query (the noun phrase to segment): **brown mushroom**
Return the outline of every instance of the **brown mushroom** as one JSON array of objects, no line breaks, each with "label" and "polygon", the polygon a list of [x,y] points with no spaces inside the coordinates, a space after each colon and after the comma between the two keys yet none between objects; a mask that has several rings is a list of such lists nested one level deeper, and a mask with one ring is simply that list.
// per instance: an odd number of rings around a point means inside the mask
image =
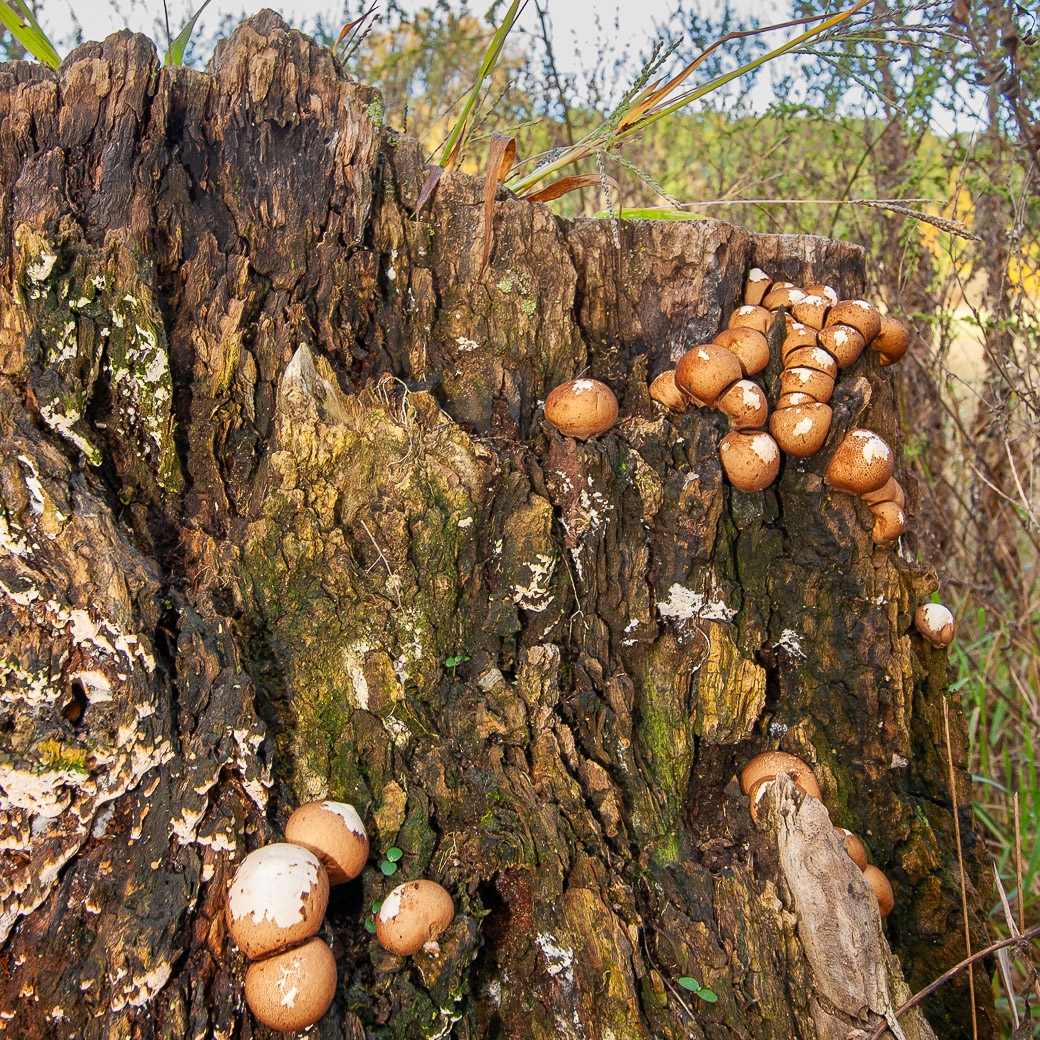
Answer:
[{"label": "brown mushroom", "polygon": [[876,490],[885,484],[892,475],[894,461],[891,450],[885,441],[875,432],[864,429],[853,429],[845,438],[835,452],[827,471],[826,482],[839,490],[859,495]]},{"label": "brown mushroom", "polygon": [[402,956],[410,956],[427,944],[433,942],[450,924],[454,915],[454,905],[448,892],[438,883],[428,880],[414,880],[398,885],[383,901],[375,921],[377,939],[389,952]]},{"label": "brown mushroom", "polygon": [[755,492],[763,490],[772,484],[779,472],[781,454],[776,443],[769,434],[761,431],[739,432],[729,433],[720,443],[720,458],[728,479],[738,489],[745,492]]},{"label": "brown mushroom", "polygon": [[872,538],[875,543],[881,544],[897,540],[906,529],[906,517],[902,508],[892,501],[882,501],[870,507],[875,518],[875,522],[872,532]]},{"label": "brown mushroom", "polygon": [[817,330],[797,321],[788,321],[786,325],[785,338],[781,347],[781,358],[786,364],[786,359],[792,351],[804,347],[813,347],[817,345],[818,339]]},{"label": "brown mushroom", "polygon": [[826,327],[841,324],[857,329],[868,344],[876,337],[881,327],[881,316],[875,307],[867,301],[861,300],[845,300],[837,303],[829,311],[826,320]]},{"label": "brown mushroom", "polygon": [[586,378],[567,381],[553,389],[546,399],[544,409],[545,418],[565,436],[586,440],[606,432],[614,425],[618,414],[618,402],[610,388],[598,380]]},{"label": "brown mushroom", "polygon": [[821,329],[824,325],[826,316],[831,304],[825,297],[812,294],[808,294],[804,298],[793,305],[792,312],[798,321],[814,329]]},{"label": "brown mushroom", "polygon": [[316,854],[324,867],[332,885],[347,882],[360,874],[368,860],[369,842],[364,825],[354,807],[346,803],[330,801],[317,801],[303,805],[292,814],[285,828],[286,841],[307,848]]},{"label": "brown mushroom", "polygon": [[781,410],[804,404],[819,403],[809,394],[801,392],[790,392],[781,394],[777,403],[777,410]]},{"label": "brown mushroom", "polygon": [[775,411],[770,417],[770,431],[783,452],[796,458],[807,458],[816,454],[825,443],[831,424],[832,412],[829,406],[815,401],[809,403],[796,405]]},{"label": "brown mushroom", "polygon": [[832,396],[835,380],[825,373],[805,367],[786,368],[781,375],[781,394],[799,392],[808,394],[814,399],[825,404]]},{"label": "brown mushroom", "polygon": [[763,271],[756,267],[750,270],[745,284],[744,299],[745,304],[752,305],[759,305],[771,286],[773,280]]},{"label": "brown mushroom", "polygon": [[926,603],[919,607],[915,613],[914,622],[921,635],[933,646],[938,649],[944,648],[950,644],[955,636],[956,626],[953,614],[943,604],[933,603]]},{"label": "brown mushroom", "polygon": [[850,326],[842,325],[830,325],[821,330],[818,337],[820,346],[833,356],[837,362],[840,369],[848,368],[859,358],[866,346],[866,341],[858,330]]},{"label": "brown mushroom", "polygon": [[895,905],[894,894],[890,882],[884,873],[874,866],[868,864],[863,870],[863,876],[874,893],[879,904],[880,916],[884,919],[890,914]]},{"label": "brown mushroom", "polygon": [[901,508],[905,509],[905,497],[901,485],[892,477],[879,489],[872,492],[865,493],[861,496],[866,505],[873,506],[882,502],[893,502]]},{"label": "brown mushroom", "polygon": [[865,869],[868,863],[866,848],[861,840],[849,830],[836,826],[835,829],[842,838],[849,856],[861,871]]},{"label": "brown mushroom", "polygon": [[809,295],[821,296],[828,301],[828,305],[832,306],[839,301],[839,295],[835,289],[828,285],[818,283],[805,287],[804,291]]},{"label": "brown mushroom", "polygon": [[770,311],[761,306],[745,305],[736,309],[730,317],[727,328],[749,327],[763,334],[767,332],[773,317]]},{"label": "brown mushroom", "polygon": [[818,346],[803,347],[793,351],[784,359],[785,367],[793,368],[798,367],[807,367],[827,374],[832,380],[837,378],[839,369],[836,361],[826,350]]},{"label": "brown mushroom", "polygon": [[740,786],[743,794],[750,795],[752,788],[762,781],[771,781],[781,772],[789,774],[802,791],[810,794],[822,801],[822,795],[817,781],[810,767],[800,758],[787,752],[776,750],[761,753],[750,760],[745,766],[740,775]]},{"label": "brown mushroom", "polygon": [[764,426],[768,418],[768,402],[764,392],[756,383],[743,379],[737,382],[718,399],[717,406],[730,420],[731,427],[736,430],[745,429],[756,429]]},{"label": "brown mushroom", "polygon": [[668,370],[654,379],[649,388],[650,397],[673,411],[684,412],[693,400],[675,383],[675,370]]},{"label": "brown mushroom", "polygon": [[802,290],[796,287],[791,283],[774,283],[770,291],[762,301],[762,306],[771,311],[775,311],[783,307],[790,311],[794,305],[804,299],[807,294]]},{"label": "brown mushroom", "polygon": [[910,334],[906,326],[894,318],[885,315],[880,318],[880,330],[878,334],[870,344],[872,349],[878,351],[882,356],[881,365],[891,364],[901,359],[907,352],[910,341]]},{"label": "brown mushroom", "polygon": [[750,327],[738,327],[721,331],[713,340],[716,344],[727,348],[736,356],[741,365],[743,376],[757,375],[767,367],[770,359],[769,345],[765,335]]},{"label": "brown mushroom", "polygon": [[335,957],[323,939],[316,937],[302,945],[252,964],[246,972],[245,991],[246,1001],[254,1015],[267,1026],[283,1032],[301,1030],[319,1021],[331,1006],[337,987],[337,973]]},{"label": "brown mushroom", "polygon": [[676,384],[685,392],[712,406],[719,397],[742,376],[740,363],[732,352],[724,347],[712,343],[696,346],[685,353],[676,366],[675,375]]}]

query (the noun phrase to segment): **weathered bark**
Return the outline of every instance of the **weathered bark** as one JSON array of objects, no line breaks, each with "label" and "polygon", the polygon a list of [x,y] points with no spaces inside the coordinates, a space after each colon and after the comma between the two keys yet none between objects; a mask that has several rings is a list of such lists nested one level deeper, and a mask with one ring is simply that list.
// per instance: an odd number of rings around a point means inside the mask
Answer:
[{"label": "weathered bark", "polygon": [[[864,257],[856,247],[813,238],[759,237],[720,222],[622,224],[619,251],[605,222],[557,220],[546,207],[500,198],[490,268],[481,276],[483,185],[447,175],[422,219],[412,213],[424,172],[417,144],[380,127],[378,95],[339,77],[331,56],[266,12],[239,28],[208,73],[159,67],[149,42],[125,33],[77,49],[58,76],[21,63],[0,69],[0,632],[0,856],[3,860],[0,1023],[20,1038],[266,1036],[242,1007],[243,958],[225,936],[224,887],[245,851],[277,836],[293,806],[320,794],[356,803],[378,849],[403,848],[401,877],[434,876],[450,887],[459,912],[437,955],[391,958],[362,927],[370,903],[391,886],[375,865],[333,897],[326,929],[343,975],[336,1003],[313,1036],[832,1038],[883,1014],[907,992],[876,917],[814,804],[777,784],[764,830],[754,829],[733,775],[754,752],[781,745],[813,763],[832,820],[857,831],[894,882],[898,906],[885,928],[914,989],[963,953],[954,837],[941,720],[946,661],[909,631],[912,610],[935,582],[928,569],[872,544],[868,510],[820,479],[833,443],[857,421],[900,443],[890,381],[870,353],[839,382],[830,447],[758,496],[729,489],[716,456],[724,425],[718,413],[663,414],[648,398],[646,381],[727,319],[748,267],[861,292]],[[619,427],[591,444],[565,440],[541,422],[539,403],[554,384],[583,370],[610,383],[622,401]],[[929,1011],[941,1037],[971,1035],[963,982]],[[962,823],[978,945],[981,853],[966,811]],[[963,723],[953,712],[960,807],[968,804]],[[688,974],[720,995],[712,1005],[675,987]],[[992,1035],[992,1000],[979,984],[980,1036]],[[859,953],[825,964],[836,935]],[[907,1016],[907,1037],[931,1036],[923,1017]],[[775,401],[777,362],[765,380]]]}]

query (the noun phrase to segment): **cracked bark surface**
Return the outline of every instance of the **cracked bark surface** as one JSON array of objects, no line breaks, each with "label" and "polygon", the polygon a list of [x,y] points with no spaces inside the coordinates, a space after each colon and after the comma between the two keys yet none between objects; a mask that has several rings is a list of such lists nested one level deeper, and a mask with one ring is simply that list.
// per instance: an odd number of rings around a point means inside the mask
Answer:
[{"label": "cracked bark surface", "polygon": [[[838,384],[829,446],[757,496],[725,484],[716,452],[726,424],[716,412],[663,413],[647,396],[648,380],[725,323],[751,265],[800,283],[827,281],[849,296],[862,291],[863,252],[825,239],[758,236],[720,222],[620,224],[621,250],[604,222],[559,220],[546,208],[499,196],[490,268],[481,276],[483,184],[447,174],[420,220],[413,211],[424,173],[418,144],[381,126],[378,94],[339,76],[332,56],[264,11],[224,43],[210,72],[160,68],[150,41],[124,32],[74,51],[57,75],[25,63],[0,67],[0,1025],[16,1037],[266,1037],[243,1007],[244,959],[225,935],[225,887],[246,850],[278,837],[295,805],[321,795],[355,803],[371,834],[374,858],[360,879],[334,892],[325,930],[342,972],[336,1002],[314,1037],[832,1038],[866,1022],[961,958],[959,883],[941,723],[947,661],[911,631],[912,610],[935,585],[927,566],[871,543],[868,508],[821,483],[829,452],[851,425],[866,424],[901,447],[889,377],[869,353]],[[857,832],[894,883],[897,905],[885,928],[907,983],[858,892],[837,934],[865,936],[866,968],[829,969],[811,930],[818,886],[835,899],[841,884],[805,864],[833,859],[820,807],[778,788],[763,831],[754,829],[733,775],[755,752],[779,745],[813,764],[832,821]],[[401,847],[401,879],[430,875],[449,887],[459,912],[437,955],[392,958],[363,929],[368,906],[388,890],[375,853]],[[583,371],[610,384],[621,402],[619,426],[591,444],[565,440],[542,422],[539,404],[554,385]],[[938,1036],[971,1035],[964,980],[926,1008]],[[977,947],[983,940],[984,853],[966,813],[962,823]],[[953,712],[959,806],[970,805],[963,720]],[[980,1036],[994,1035],[992,994],[979,982]],[[676,987],[687,974],[719,994],[711,1005]],[[764,382],[774,401],[780,366],[776,344]],[[920,1016],[903,1024],[908,1038],[931,1035]]]}]

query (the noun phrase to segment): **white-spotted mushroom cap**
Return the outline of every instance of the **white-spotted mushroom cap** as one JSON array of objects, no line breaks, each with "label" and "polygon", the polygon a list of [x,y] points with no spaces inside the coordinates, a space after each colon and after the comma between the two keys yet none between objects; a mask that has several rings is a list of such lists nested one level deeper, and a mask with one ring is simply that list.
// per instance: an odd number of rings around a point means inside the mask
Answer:
[{"label": "white-spotted mushroom cap", "polygon": [[892,477],[894,461],[892,452],[887,443],[875,432],[864,429],[851,430],[837,449],[829,465],[826,478],[829,484],[839,490],[859,495],[879,489]]},{"label": "white-spotted mushroom cap", "polygon": [[229,931],[233,939],[248,957],[255,958],[311,937],[318,931],[327,906],[329,887],[327,874],[315,854],[300,846],[288,843],[275,843],[257,849],[245,858],[234,877],[228,895],[226,914]]},{"label": "white-spotted mushroom cap", "polygon": [[768,418],[768,402],[764,392],[757,384],[742,378],[719,398],[716,406],[729,418],[732,429],[756,429],[764,426]]},{"label": "white-spotted mushroom cap", "polygon": [[796,458],[807,458],[813,456],[822,448],[830,429],[832,414],[830,406],[814,401],[810,403],[796,405],[775,411],[770,417],[770,432],[783,452]]},{"label": "white-spotted mushroom cap", "polygon": [[902,509],[905,509],[905,496],[901,485],[892,477],[878,490],[866,493],[861,496],[866,505],[873,506],[882,502],[893,502]]},{"label": "white-spotted mushroom cap", "polygon": [[728,324],[728,328],[748,327],[756,330],[763,334],[767,332],[773,317],[770,311],[761,306],[743,305],[735,310],[731,315]]},{"label": "white-spotted mushroom cap", "polygon": [[833,287],[819,283],[804,287],[804,291],[809,295],[823,296],[828,302],[828,306],[832,306],[838,302],[840,297],[837,291]]},{"label": "white-spotted mushroom cap", "polygon": [[835,380],[825,373],[805,367],[786,368],[781,374],[781,394],[798,392],[808,394],[814,399],[822,403],[828,402],[833,394]]},{"label": "white-spotted mushroom cap", "polygon": [[765,335],[750,327],[740,327],[721,331],[714,339],[715,343],[728,349],[736,356],[741,365],[743,376],[757,375],[768,366],[770,358],[769,346]]},{"label": "white-spotted mushroom cap", "polygon": [[879,545],[897,540],[906,529],[906,517],[902,508],[892,501],[882,501],[870,507],[875,519],[872,535],[873,541]]},{"label": "white-spotted mushroom cap", "polygon": [[891,912],[895,905],[894,894],[890,883],[886,875],[876,867],[868,864],[863,870],[863,876],[876,897],[878,902],[881,917],[886,918]]},{"label": "white-spotted mushroom cap", "polygon": [[781,347],[781,356],[785,363],[788,356],[791,352],[799,348],[816,346],[818,342],[818,331],[798,321],[788,320],[785,331],[785,338]]},{"label": "white-spotted mushroom cap", "polygon": [[330,949],[322,939],[315,937],[302,945],[252,964],[246,972],[245,985],[246,1000],[253,1014],[268,1027],[284,1032],[301,1030],[319,1021],[330,1007],[336,991],[337,973],[335,958]]},{"label": "white-spotted mushroom cap", "polygon": [[866,849],[862,841],[852,832],[844,828],[835,826],[835,829],[841,838],[850,857],[857,866],[862,871],[866,868],[868,861]]},{"label": "white-spotted mushroom cap", "polygon": [[744,432],[736,431],[727,435],[720,444],[720,458],[725,472],[731,483],[740,490],[746,492],[755,492],[763,490],[774,482],[779,472],[781,454],[776,443],[769,434],[761,431]]},{"label": "white-spotted mushroom cap", "polygon": [[553,389],[546,399],[544,409],[545,418],[557,428],[562,435],[584,440],[606,433],[615,423],[618,413],[618,402],[610,388],[598,380],[586,378],[567,381]]},{"label": "white-spotted mushroom cap", "polygon": [[678,386],[687,393],[712,406],[725,391],[742,377],[741,366],[735,355],[726,348],[713,343],[695,346],[685,353],[676,366],[675,379]]},{"label": "white-spotted mushroom cap", "polygon": [[860,332],[866,343],[870,344],[880,331],[881,325],[881,316],[875,307],[867,301],[861,300],[844,300],[834,305],[828,313],[826,320],[826,326],[842,324],[855,328]]},{"label": "white-spotted mushroom cap", "polygon": [[943,605],[936,603],[926,603],[919,607],[915,613],[914,621],[917,628],[923,637],[937,649],[941,649],[949,645],[955,636],[956,626],[953,614]]},{"label": "white-spotted mushroom cap", "polygon": [[837,378],[839,369],[836,361],[826,350],[818,346],[803,347],[793,351],[785,357],[785,366],[793,368],[798,367],[807,367],[825,373],[833,379]]},{"label": "white-spotted mushroom cap", "polygon": [[763,271],[756,267],[750,270],[745,284],[744,299],[745,304],[754,305],[759,305],[771,286],[773,280]]},{"label": "white-spotted mushroom cap", "polygon": [[436,882],[428,880],[413,880],[397,886],[383,901],[376,918],[376,935],[383,947],[392,953],[402,956],[410,956],[438,937],[450,924],[454,915],[454,905],[448,892]]},{"label": "white-spotted mushroom cap", "polygon": [[368,858],[369,842],[363,822],[354,807],[350,804],[332,801],[316,801],[302,806],[293,813],[285,828],[286,841],[305,847],[316,854],[324,866],[332,885],[343,883],[357,877],[364,868]]},{"label": "white-spotted mushroom cap", "polygon": [[810,293],[794,304],[792,310],[795,317],[798,321],[814,329],[821,329],[824,325],[825,318],[831,304],[825,297]]},{"label": "white-spotted mushroom cap", "polygon": [[879,333],[871,343],[871,348],[881,354],[881,365],[892,364],[900,360],[907,352],[910,341],[909,329],[897,320],[886,315],[881,317]]},{"label": "white-spotted mushroom cap", "polygon": [[775,283],[761,304],[771,312],[783,307],[789,310],[797,303],[804,299],[807,294],[802,290],[789,283]]},{"label": "white-spotted mushroom cap", "polygon": [[865,339],[857,329],[846,325],[830,325],[821,330],[818,337],[819,344],[834,357],[840,369],[844,369],[851,366],[861,355],[866,345]]},{"label": "white-spotted mushroom cap", "polygon": [[780,395],[777,404],[777,410],[781,410],[803,404],[818,403],[811,395],[801,392],[788,392]]}]

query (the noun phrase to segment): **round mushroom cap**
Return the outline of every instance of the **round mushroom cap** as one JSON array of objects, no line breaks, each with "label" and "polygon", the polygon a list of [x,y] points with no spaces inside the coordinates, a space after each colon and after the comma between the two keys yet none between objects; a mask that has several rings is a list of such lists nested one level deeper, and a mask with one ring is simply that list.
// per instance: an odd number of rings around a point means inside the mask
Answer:
[{"label": "round mushroom cap", "polygon": [[595,379],[583,378],[566,382],[553,389],[546,399],[544,409],[545,418],[557,428],[562,435],[584,440],[603,434],[614,425],[618,414],[618,403],[616,397],[607,385]]},{"label": "round mushroom cap", "polygon": [[801,367],[811,368],[829,375],[832,379],[836,379],[839,369],[835,360],[828,351],[818,346],[804,347],[792,351],[785,359],[785,366],[790,368]]},{"label": "round mushroom cap", "polygon": [[781,453],[776,443],[769,434],[761,431],[747,432],[731,432],[720,443],[720,458],[728,479],[738,489],[745,492],[755,492],[763,490],[772,484],[779,472]]},{"label": "round mushroom cap", "polygon": [[824,321],[831,304],[823,295],[808,294],[804,298],[793,305],[792,312],[797,320],[815,329],[821,329],[824,325]]},{"label": "round mushroom cap", "polygon": [[756,383],[743,379],[737,382],[718,399],[717,406],[729,419],[733,429],[756,429],[764,426],[768,417],[768,402],[764,392]]},{"label": "round mushroom cap", "polygon": [[729,329],[744,327],[751,328],[763,334],[767,332],[772,320],[773,314],[762,306],[744,305],[735,310],[731,315],[728,324]]},{"label": "round mushroom cap", "polygon": [[753,787],[761,781],[772,781],[780,771],[789,774],[804,792],[813,794],[818,800],[822,800],[819,786],[811,769],[803,760],[792,754],[778,750],[760,753],[748,762],[741,773],[740,784],[742,793],[749,795]]},{"label": "round mushroom cap", "polygon": [[835,826],[835,829],[842,838],[849,856],[861,871],[865,870],[868,863],[866,848],[860,839],[850,831],[844,828]]},{"label": "round mushroom cap", "polygon": [[715,343],[728,349],[736,356],[741,365],[743,376],[756,375],[767,367],[770,359],[769,345],[765,335],[750,327],[738,327],[721,331],[714,339]]},{"label": "round mushroom cap", "polygon": [[803,290],[809,295],[823,296],[831,307],[838,302],[840,297],[837,291],[832,287],[828,285],[818,284],[807,286]]},{"label": "round mushroom cap", "polygon": [[745,284],[744,303],[750,305],[759,305],[771,286],[773,281],[765,272],[756,267],[750,270]]},{"label": "round mushroom cap", "polygon": [[732,352],[724,347],[713,343],[699,345],[686,352],[677,364],[675,371],[675,383],[687,393],[713,406],[719,397],[742,376],[740,363]]},{"label": "round mushroom cap", "polygon": [[901,359],[907,352],[910,341],[910,333],[904,324],[886,315],[880,318],[880,332],[871,343],[871,348],[882,354],[881,364],[891,364]]},{"label": "round mushroom cap", "polygon": [[781,347],[781,357],[785,364],[787,358],[792,351],[804,347],[815,347],[818,342],[818,331],[798,321],[788,321],[785,330],[785,338]]},{"label": "round mushroom cap", "polygon": [[881,544],[897,540],[906,529],[906,518],[903,509],[892,501],[884,501],[871,506],[875,521],[872,533],[872,538],[875,543]]},{"label": "round mushroom cap", "polygon": [[311,937],[319,930],[327,905],[329,889],[328,877],[317,856],[308,849],[289,843],[274,843],[255,850],[245,858],[235,875],[228,894],[226,916],[230,935],[247,956],[253,959]]},{"label": "round mushroom cap", "polygon": [[867,301],[861,300],[846,300],[835,304],[828,313],[826,320],[826,326],[841,324],[853,327],[860,333],[868,344],[877,336],[881,328],[881,316],[875,307]]},{"label": "round mushroom cap", "polygon": [[825,404],[832,396],[835,382],[834,378],[823,372],[805,367],[786,368],[781,374],[781,394],[798,392],[809,394],[813,399]]},{"label": "round mushroom cap", "polygon": [[830,430],[832,411],[828,405],[813,401],[811,403],[795,405],[775,411],[770,417],[770,431],[783,453],[799,458],[808,458],[817,453],[822,447]]},{"label": "round mushroom cap", "polygon": [[789,311],[797,303],[804,299],[807,294],[802,290],[789,283],[775,283],[762,302],[762,306],[771,311],[784,307]]},{"label": "round mushroom cap", "polygon": [[315,937],[302,945],[252,964],[246,972],[245,985],[246,1001],[255,1017],[271,1028],[284,1032],[303,1029],[317,1022],[329,1009],[336,991],[337,973],[335,957],[323,939]]},{"label": "round mushroom cap", "polygon": [[324,867],[331,885],[343,883],[357,877],[363,870],[368,858],[369,842],[363,822],[354,807],[350,804],[331,801],[316,801],[300,807],[292,814],[285,828],[286,840],[310,850],[316,854]]},{"label": "round mushroom cap", "polygon": [[777,404],[777,410],[781,410],[799,405],[817,403],[815,398],[808,394],[801,392],[791,392],[780,395]]},{"label": "round mushroom cap", "polygon": [[850,325],[828,325],[818,333],[819,345],[834,357],[840,369],[844,369],[851,366],[859,358],[866,346],[866,341],[860,332]]},{"label": "round mushroom cap", "polygon": [[861,496],[864,502],[870,506],[883,502],[893,502],[901,508],[905,508],[905,497],[902,487],[894,477],[888,480],[881,488],[875,491],[866,493]]},{"label": "round mushroom cap", "polygon": [[922,636],[937,649],[941,649],[949,645],[955,636],[956,626],[953,614],[943,605],[936,603],[926,603],[919,607],[915,613],[914,622]]},{"label": "round mushroom cap", "polygon": [[376,918],[376,935],[383,947],[392,953],[402,956],[411,956],[428,943],[434,941],[450,924],[454,916],[454,906],[450,894],[438,883],[428,880],[414,880],[399,885],[384,899]]},{"label": "round mushroom cap", "polygon": [[883,486],[892,475],[894,462],[892,452],[884,439],[874,432],[866,429],[852,429],[837,449],[828,468],[826,479],[836,489],[859,495],[876,490]]},{"label": "round mushroom cap", "polygon": [[[763,777],[752,786],[749,792],[749,811],[754,823],[758,823],[760,805],[775,778]],[[802,772],[797,775],[790,773],[796,785],[804,794],[810,795],[818,800],[822,801],[822,793],[814,775],[810,772]],[[787,769],[780,772],[789,772]]]},{"label": "round mushroom cap", "polygon": [[890,914],[895,905],[894,894],[890,883],[886,875],[875,866],[868,864],[863,870],[863,876],[876,896],[879,906],[880,914],[883,919]]},{"label": "round mushroom cap", "polygon": [[675,370],[668,370],[655,378],[650,385],[649,392],[651,397],[671,410],[679,412],[684,412],[691,402],[689,397],[675,383]]}]

